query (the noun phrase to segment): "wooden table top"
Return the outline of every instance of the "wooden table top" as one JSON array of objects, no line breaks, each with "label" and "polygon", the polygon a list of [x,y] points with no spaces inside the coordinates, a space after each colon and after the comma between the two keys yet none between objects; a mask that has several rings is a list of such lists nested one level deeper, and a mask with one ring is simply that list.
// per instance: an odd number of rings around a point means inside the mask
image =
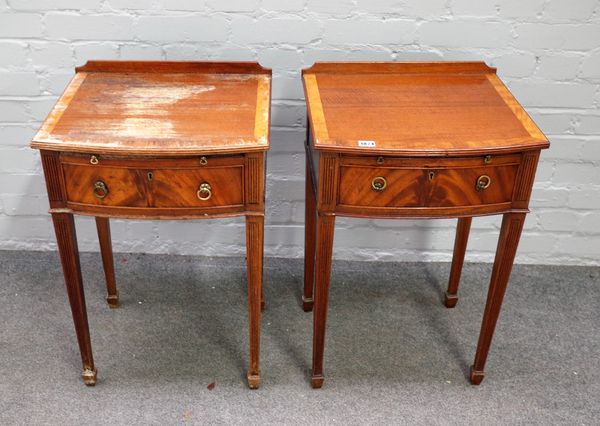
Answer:
[{"label": "wooden table top", "polygon": [[106,154],[166,155],[170,156],[258,151],[269,149],[271,72],[256,63],[105,61],[92,61],[77,69],[76,74],[33,140],[32,147],[41,149]]},{"label": "wooden table top", "polygon": [[355,63],[318,63],[303,71],[304,88],[310,115],[315,149],[338,152],[420,156],[439,155],[477,155],[545,148],[549,146],[547,139],[497,76],[494,69],[481,62]]}]

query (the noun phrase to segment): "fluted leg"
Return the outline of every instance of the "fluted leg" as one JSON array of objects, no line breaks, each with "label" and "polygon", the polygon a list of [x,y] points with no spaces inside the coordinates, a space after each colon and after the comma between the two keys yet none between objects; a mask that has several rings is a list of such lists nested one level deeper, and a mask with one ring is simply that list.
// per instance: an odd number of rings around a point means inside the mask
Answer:
[{"label": "fluted leg", "polygon": [[116,283],[114,267],[114,259],[112,250],[110,226],[108,218],[100,217],[96,217],[96,224],[99,241],[102,260],[105,275],[107,291],[107,302],[110,308],[117,308],[119,303],[118,296],[118,292],[116,287]]},{"label": "fluted leg", "polygon": [[475,385],[480,384],[484,377],[484,368],[502,303],[509,279],[525,218],[525,213],[506,213],[503,218],[500,235],[488,293],[475,359],[470,372],[470,382]]},{"label": "fluted leg", "polygon": [[313,348],[313,358],[311,384],[313,388],[320,388],[324,382],[323,369],[324,347],[329,289],[332,263],[332,254],[335,219],[334,215],[325,215],[319,214],[317,218],[316,257],[316,265],[314,303],[313,317],[314,321]]},{"label": "fluted leg", "polygon": [[456,306],[458,299],[457,294],[468,240],[472,219],[471,217],[467,217],[463,218],[459,218],[456,233],[453,257],[449,280],[448,289],[445,294],[444,303],[447,308],[452,308]]},{"label": "fluted leg", "polygon": [[53,213],[52,215],[66,286],[74,323],[79,347],[83,366],[83,370],[82,377],[85,384],[91,386],[96,384],[97,372],[94,365],[90,337],[81,272],[74,220],[73,215],[66,213]]},{"label": "fluted leg", "polygon": [[247,375],[248,384],[251,389],[257,389],[260,385],[260,371],[259,364],[260,342],[260,327],[262,294],[263,272],[263,249],[264,227],[264,216],[260,215],[247,215],[246,220],[247,266],[249,325],[250,359],[249,369]]},{"label": "fluted leg", "polygon": [[312,176],[309,164],[310,159],[307,154],[306,164],[305,203],[305,247],[304,270],[304,288],[302,300],[303,304],[303,311],[308,312],[313,309],[313,296],[314,288],[315,266],[316,232],[316,194],[314,194]]}]

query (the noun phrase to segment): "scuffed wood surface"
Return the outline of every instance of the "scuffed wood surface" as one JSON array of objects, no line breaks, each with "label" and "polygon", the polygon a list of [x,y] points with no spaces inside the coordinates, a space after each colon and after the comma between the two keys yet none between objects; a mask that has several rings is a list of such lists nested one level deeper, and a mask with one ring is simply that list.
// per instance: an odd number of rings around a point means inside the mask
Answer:
[{"label": "scuffed wood surface", "polygon": [[[250,64],[237,64],[229,69],[226,64],[204,63],[173,63],[170,71],[169,63],[123,62],[93,62],[80,69],[32,142],[32,147],[42,149],[103,154],[188,155],[211,153],[243,152],[269,149],[270,70],[258,73],[258,65],[253,69]],[[118,72],[108,72],[111,63]],[[250,72],[239,75],[238,70]]]}]

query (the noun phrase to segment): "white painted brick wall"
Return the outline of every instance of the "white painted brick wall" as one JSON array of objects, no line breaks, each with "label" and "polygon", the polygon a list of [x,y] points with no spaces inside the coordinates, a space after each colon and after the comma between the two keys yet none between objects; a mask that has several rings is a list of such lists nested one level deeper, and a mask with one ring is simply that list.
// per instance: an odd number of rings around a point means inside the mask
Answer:
[{"label": "white painted brick wall", "polygon": [[[56,249],[38,154],[28,148],[28,143],[73,74],[73,67],[91,59],[168,59],[257,60],[274,70],[273,91],[272,148],[268,156],[266,254],[270,256],[303,256],[305,108],[299,70],[319,60],[482,60],[493,66],[553,143],[551,149],[543,153],[517,262],[532,263],[600,264],[600,0],[238,0],[0,0],[0,249]],[[337,221],[335,258],[397,260],[450,260],[456,220],[416,221],[364,220],[341,218]],[[112,221],[115,250],[237,256],[244,253],[244,223],[242,218],[191,222]],[[467,260],[491,261],[496,246],[500,217],[475,218]],[[82,250],[98,250],[93,219],[77,218],[79,239]]]}]

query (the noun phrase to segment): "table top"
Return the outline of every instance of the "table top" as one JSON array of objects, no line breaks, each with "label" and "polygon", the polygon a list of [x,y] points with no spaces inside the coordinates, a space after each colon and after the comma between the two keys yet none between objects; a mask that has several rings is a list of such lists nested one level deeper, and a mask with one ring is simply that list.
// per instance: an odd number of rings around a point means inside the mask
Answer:
[{"label": "table top", "polygon": [[318,150],[340,152],[420,156],[441,155],[445,156],[488,154],[546,148],[550,145],[546,138],[496,75],[495,70],[482,62],[379,62],[363,63],[323,62],[303,71],[304,88],[311,122],[314,148]]},{"label": "table top", "polygon": [[267,150],[269,146],[271,71],[251,62],[226,62],[92,61],[76,69],[76,74],[32,141],[32,148],[104,154],[166,155],[170,156],[242,152]]}]

